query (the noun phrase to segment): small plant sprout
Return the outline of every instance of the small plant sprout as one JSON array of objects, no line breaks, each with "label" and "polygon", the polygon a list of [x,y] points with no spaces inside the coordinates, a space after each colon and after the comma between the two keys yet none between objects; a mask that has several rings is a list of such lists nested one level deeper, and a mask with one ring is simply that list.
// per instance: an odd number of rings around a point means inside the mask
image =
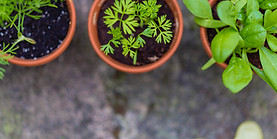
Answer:
[{"label": "small plant sprout", "polygon": [[[101,46],[101,50],[106,54],[114,54],[114,50],[113,46],[116,47],[122,47],[123,51],[122,50],[122,55],[127,56],[129,55],[133,60],[133,64],[136,65],[137,61],[138,49],[145,46],[146,42],[142,37],[154,38],[154,36],[157,43],[162,43],[166,44],[170,42],[173,36],[173,32],[171,30],[172,24],[168,18],[167,20],[167,14],[159,17],[158,14],[161,5],[157,5],[157,0],[145,0],[140,3],[138,1],[128,0],[115,0],[114,5],[109,8],[105,10],[104,23],[111,29],[107,33],[114,37],[106,44]],[[136,28],[140,27],[141,28],[146,27],[147,28],[136,36],[133,34],[136,32]],[[124,37],[128,35],[130,37]]]},{"label": "small plant sprout", "polygon": [[[15,45],[23,41],[26,41],[31,44],[35,44],[37,42],[36,41],[23,35],[24,29],[24,20],[26,16],[36,19],[40,19],[43,11],[39,9],[46,6],[58,8],[55,4],[51,4],[51,0],[1,0],[0,3],[0,24],[2,28],[12,27],[16,28],[17,32],[17,39],[13,42],[10,44],[4,44],[6,43],[0,44],[4,47],[3,48],[0,52],[0,65],[7,65],[9,64],[8,59],[10,59],[16,54],[15,51],[19,48]],[[0,79],[3,79],[5,70],[4,69],[0,67]],[[55,0],[56,3],[59,0]]]},{"label": "small plant sprout", "polygon": [[[217,14],[220,20],[214,19],[208,0],[182,0],[190,12],[195,15],[195,22],[199,25],[208,28],[213,28],[217,31],[217,35],[213,39],[211,43],[211,49],[213,57],[202,67],[206,69],[216,62],[223,63],[230,57],[230,60],[228,66],[224,71],[222,77],[224,85],[231,91],[234,93],[238,92],[248,85],[252,79],[253,71],[265,81],[277,92],[277,40],[276,36],[277,30],[277,0],[227,0],[219,2],[217,6]],[[258,53],[260,58],[262,69],[257,68],[253,64],[249,62],[248,57],[249,53]]]}]

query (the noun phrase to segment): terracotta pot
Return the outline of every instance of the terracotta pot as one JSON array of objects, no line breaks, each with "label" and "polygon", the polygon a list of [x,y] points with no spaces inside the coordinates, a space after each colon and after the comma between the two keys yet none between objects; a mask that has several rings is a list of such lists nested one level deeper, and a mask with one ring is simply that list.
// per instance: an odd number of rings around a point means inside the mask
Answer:
[{"label": "terracotta pot", "polygon": [[167,61],[174,53],[178,47],[179,44],[182,37],[183,29],[183,20],[182,13],[178,4],[176,0],[165,0],[173,13],[175,19],[176,25],[175,33],[170,48],[167,53],[166,53],[157,61],[153,63],[142,66],[136,66],[123,64],[115,60],[108,55],[104,54],[100,49],[101,45],[99,41],[97,27],[97,22],[99,13],[102,6],[106,0],[95,0],[90,11],[88,19],[88,31],[90,40],[94,49],[99,56],[101,58],[108,64],[116,69],[124,72],[133,73],[141,73],[150,71],[155,69],[159,67]]},{"label": "terracotta pot", "polygon": [[49,54],[39,58],[35,60],[33,59],[22,59],[15,57],[11,59],[9,59],[9,62],[17,65],[29,67],[42,65],[47,63],[53,60],[63,53],[66,49],[70,43],[73,37],[75,31],[76,23],[76,14],[74,4],[72,0],[66,0],[67,5],[70,15],[70,23],[67,35],[58,49],[57,47],[53,52]]},{"label": "terracotta pot", "polygon": [[[202,27],[200,27],[200,35],[201,39],[204,49],[209,57],[211,58],[212,56],[211,48],[210,46],[210,42],[208,40],[207,32],[206,28]],[[217,63],[219,66],[225,69],[228,65],[225,63]],[[212,8],[215,3],[216,5],[217,0],[209,0],[209,2],[211,6]]]}]

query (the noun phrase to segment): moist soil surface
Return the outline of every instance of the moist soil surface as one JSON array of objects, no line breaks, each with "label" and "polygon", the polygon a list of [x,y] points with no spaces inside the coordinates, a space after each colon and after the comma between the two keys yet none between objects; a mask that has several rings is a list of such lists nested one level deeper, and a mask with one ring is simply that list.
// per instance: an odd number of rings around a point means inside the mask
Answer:
[{"label": "moist soil surface", "polygon": [[[136,66],[140,66],[152,63],[158,60],[169,50],[171,43],[171,42],[166,44],[162,43],[158,43],[154,40],[157,38],[149,38],[142,36],[142,37],[146,42],[146,43],[143,48],[139,48],[138,51],[137,61]],[[103,5],[100,11],[97,23],[98,23],[98,34],[101,45],[107,44],[112,38],[112,35],[108,34],[109,28],[104,23],[105,19],[102,17],[106,15],[104,12],[106,9],[114,5],[114,0],[107,0]],[[162,5],[158,13],[158,16],[167,15],[167,19],[171,20],[173,34],[174,36],[175,28],[175,24],[174,17],[170,8],[166,3],[164,0],[158,0],[156,4]],[[122,51],[123,51],[121,47],[116,47],[112,45],[114,49],[115,49],[114,54],[109,54],[112,58],[124,64],[131,65],[133,65],[133,60],[130,56],[126,56],[122,55]],[[148,27],[146,26],[142,27],[144,28],[136,28],[136,32],[132,35],[136,36]],[[128,34],[127,36],[124,35],[125,38],[128,38]],[[139,0],[140,3],[143,0]]]},{"label": "moist soil surface", "polygon": [[[257,52],[255,53],[249,53],[247,54],[249,62],[253,64],[255,66],[261,69],[262,68],[259,56],[259,53]],[[211,42],[213,39],[217,34],[216,30],[215,29],[211,29],[207,28],[207,32],[209,44],[211,44]],[[219,20],[219,16],[218,18],[216,7],[217,9],[217,4],[223,0],[218,0],[216,4],[212,7],[212,12],[214,19],[215,19]],[[229,58],[224,62],[228,64],[231,58],[230,56]],[[267,41],[265,44],[266,48],[268,44],[267,45]],[[225,28],[223,28],[218,29],[221,30]]]},{"label": "moist soil surface", "polygon": [[[65,1],[63,2],[58,1],[57,3],[51,2],[59,8],[47,7],[42,7],[41,9],[43,12],[41,18],[37,20],[29,17],[25,16],[24,25],[24,30],[23,35],[30,38],[34,39],[36,42],[36,44],[31,44],[25,41],[18,43],[18,49],[14,52],[16,52],[16,57],[23,59],[36,59],[44,56],[50,53],[60,46],[67,34],[70,20],[69,16],[69,12]],[[3,43],[7,44],[12,43],[17,39],[17,31],[13,26],[12,28],[6,27],[0,27],[0,49],[4,48],[3,47]],[[37,14],[36,12],[32,14]]]}]

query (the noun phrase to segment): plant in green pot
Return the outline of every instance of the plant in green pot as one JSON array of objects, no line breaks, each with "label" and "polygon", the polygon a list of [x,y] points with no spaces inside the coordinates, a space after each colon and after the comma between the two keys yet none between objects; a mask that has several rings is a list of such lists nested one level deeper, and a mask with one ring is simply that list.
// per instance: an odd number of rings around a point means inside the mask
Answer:
[{"label": "plant in green pot", "polygon": [[202,27],[201,32],[202,41],[206,50],[212,58],[201,68],[204,70],[208,68],[215,63],[219,64],[225,69],[222,75],[222,79],[224,84],[231,92],[236,93],[240,91],[249,84],[252,79],[253,71],[259,75],[262,79],[277,92],[277,40],[276,36],[277,30],[277,1],[267,0],[211,0],[210,3],[206,0],[182,0],[188,9],[195,17],[195,22]]}]

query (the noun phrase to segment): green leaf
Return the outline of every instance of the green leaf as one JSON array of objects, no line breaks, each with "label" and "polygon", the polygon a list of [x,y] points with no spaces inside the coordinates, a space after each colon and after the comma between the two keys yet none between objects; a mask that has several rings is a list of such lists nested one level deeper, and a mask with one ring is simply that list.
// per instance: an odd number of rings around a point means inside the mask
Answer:
[{"label": "green leaf", "polygon": [[238,16],[237,19],[241,21],[243,24],[246,18],[245,8],[243,8],[238,12]]},{"label": "green leaf", "polygon": [[153,31],[149,28],[148,28],[144,30],[141,34],[147,37],[152,37]]},{"label": "green leaf", "polygon": [[223,22],[228,25],[232,26],[234,29],[238,29],[236,28],[236,24],[237,14],[238,14],[233,3],[230,1],[223,1],[218,4],[217,9],[218,16],[221,20]]},{"label": "green leaf", "polygon": [[114,14],[112,10],[111,9],[111,8],[107,8],[109,9],[106,9],[104,13],[107,15],[103,17],[105,19],[104,23],[109,27],[111,27],[118,21],[120,21],[118,17],[118,13],[115,12]]},{"label": "green leaf", "polygon": [[211,49],[213,57],[217,62],[221,63],[225,62],[228,57],[230,56],[237,46],[239,42],[240,38],[239,33],[235,30],[233,28],[229,27],[230,28],[226,28],[219,32],[214,38],[211,43]]},{"label": "green leaf", "polygon": [[272,51],[277,52],[277,38],[275,36],[268,34],[267,35],[267,41],[269,46]]},{"label": "green leaf", "polygon": [[277,1],[275,0],[266,0],[261,4],[260,8],[266,10],[272,10],[277,8]]},{"label": "green leaf", "polygon": [[247,4],[247,0],[237,0],[239,1],[235,2],[235,7],[237,12],[241,11],[242,8]]},{"label": "green leaf", "polygon": [[276,33],[277,31],[277,19],[276,21],[277,17],[277,10],[273,11],[273,12],[270,10],[266,10],[264,18],[264,26],[267,31]]},{"label": "green leaf", "polygon": [[266,31],[263,27],[262,25],[256,24],[251,24],[249,25],[248,25],[242,30],[240,34],[244,41],[246,45],[246,47],[252,48],[256,48],[264,45],[264,44],[266,37],[267,32]]},{"label": "green leaf", "polygon": [[122,21],[122,25],[124,33],[127,34],[132,34],[133,31],[135,31],[135,27],[138,27],[139,26],[139,22],[138,24],[137,20],[134,20],[135,17],[133,16],[129,16],[127,19]]},{"label": "green leaf", "polygon": [[199,25],[203,27],[210,28],[220,28],[228,25],[219,20],[209,19],[207,19],[195,17],[194,21]]},{"label": "green leaf", "polygon": [[204,18],[213,19],[212,12],[210,5],[208,1],[209,0],[183,0],[184,3],[190,12],[197,17]]},{"label": "green leaf", "polygon": [[274,88],[273,88],[272,84],[269,79],[266,75],[264,71],[265,70],[262,70],[258,68],[251,64],[251,67],[256,74],[260,77],[270,86],[275,90],[276,93],[277,91],[277,87],[276,89]]},{"label": "green leaf", "polygon": [[103,52],[107,55],[111,53],[112,55],[114,52],[114,50],[110,44],[109,43],[105,45],[101,45],[101,51],[105,51]]},{"label": "green leaf", "polygon": [[215,58],[211,58],[201,69],[204,70],[208,69],[210,67],[217,62],[213,59]]},{"label": "green leaf", "polygon": [[255,11],[259,11],[259,4],[257,0],[248,0],[247,5],[247,7],[246,12],[248,16],[251,12]]},{"label": "green leaf", "polygon": [[258,24],[263,25],[263,14],[259,11],[252,11],[248,16],[246,19],[245,23],[246,25],[253,24]]},{"label": "green leaf", "polygon": [[249,84],[252,79],[253,72],[252,71],[249,64],[245,61],[240,58],[233,56],[230,61],[228,66],[224,71],[222,77],[224,85],[232,92],[234,93],[238,93],[240,91]]},{"label": "green leaf", "polygon": [[277,88],[277,77],[276,79],[277,75],[277,57],[276,53],[275,53],[264,47],[262,47],[259,49],[259,53],[262,66],[265,74],[268,78],[271,84],[275,91]]},{"label": "green leaf", "polygon": [[262,3],[266,0],[257,0],[260,5]]}]

